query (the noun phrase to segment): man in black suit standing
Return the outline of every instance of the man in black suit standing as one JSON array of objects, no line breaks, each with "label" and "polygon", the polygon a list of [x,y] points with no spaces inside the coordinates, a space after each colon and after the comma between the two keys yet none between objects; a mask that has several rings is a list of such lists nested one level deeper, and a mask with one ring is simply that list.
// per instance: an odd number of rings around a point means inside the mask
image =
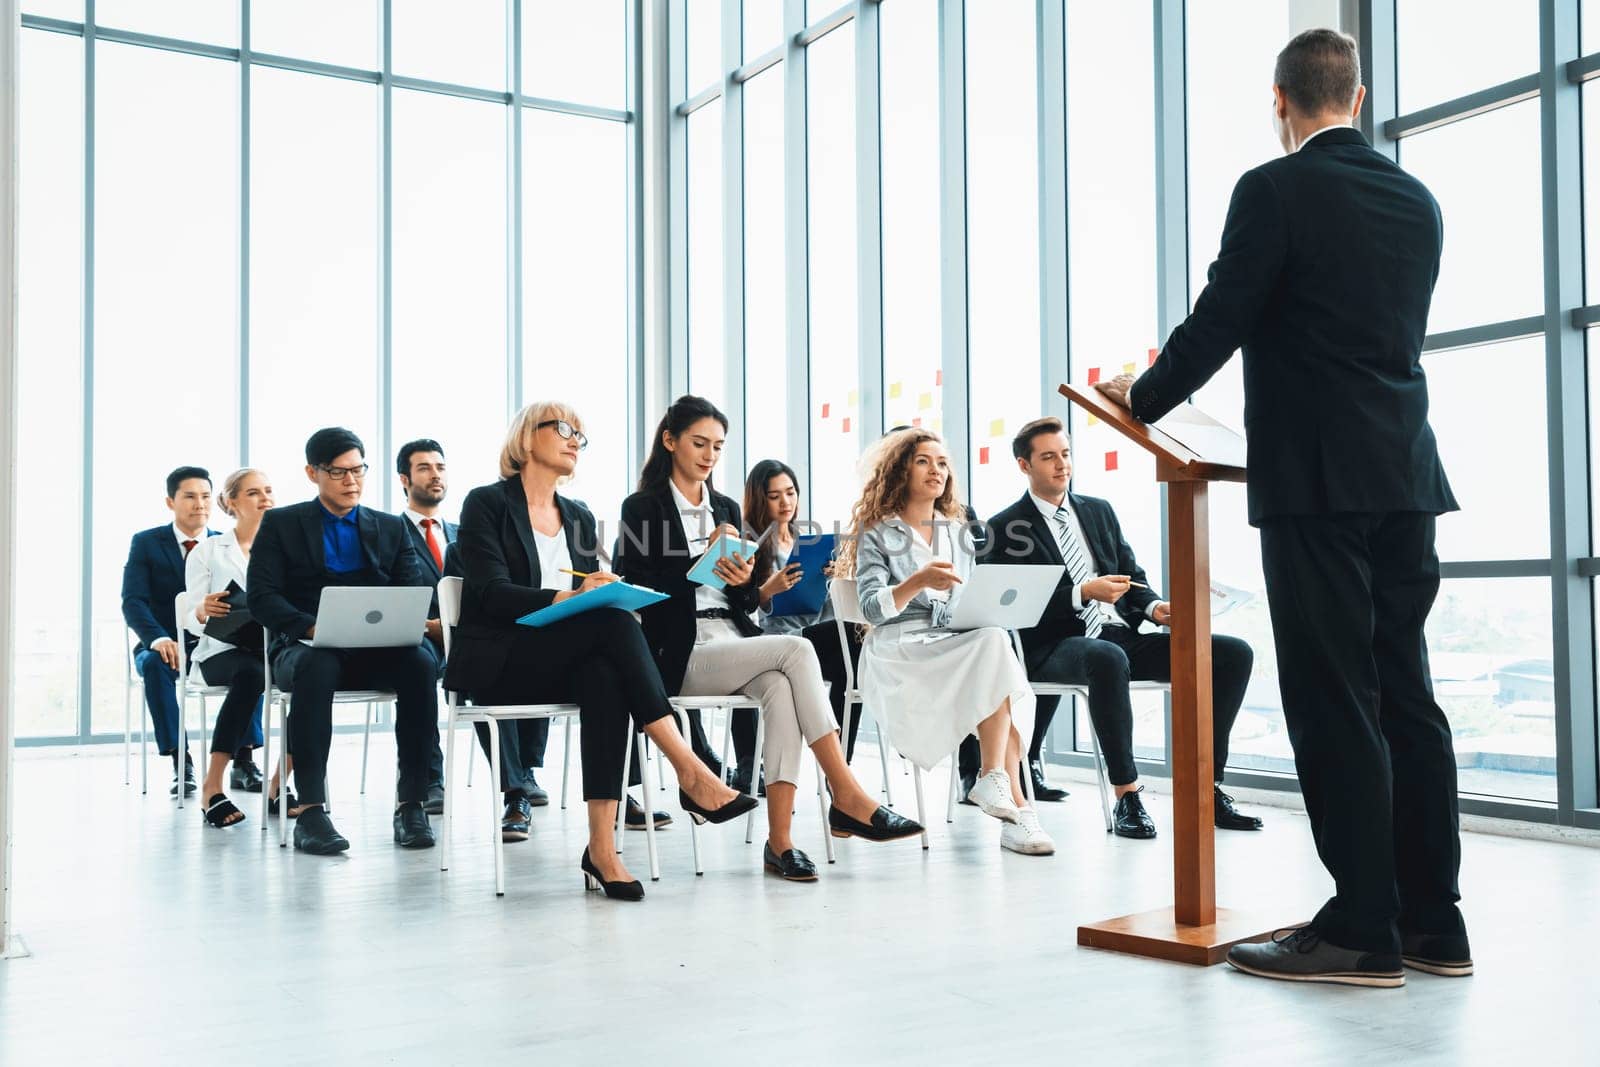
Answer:
[{"label": "man in black suit standing", "polygon": [[1235,947],[1227,959],[1236,969],[1264,977],[1370,986],[1401,986],[1406,966],[1442,975],[1469,975],[1473,965],[1458,901],[1459,823],[1451,729],[1433,697],[1423,629],[1441,580],[1435,547],[1435,517],[1458,508],[1438,458],[1420,355],[1443,243],[1437,202],[1422,184],[1368,145],[1353,125],[1364,99],[1355,40],[1331,30],[1312,30],[1295,37],[1277,57],[1274,113],[1286,156],[1248,171],[1235,187],[1216,262],[1189,318],[1174,331],[1157,361],[1137,382],[1116,379],[1105,391],[1126,398],[1135,417],[1149,423],[1172,411],[1243,347],[1250,522],[1259,528],[1285,717],[1316,845],[1337,888],[1309,925],[1278,942]]},{"label": "man in black suit standing", "polygon": [[[208,526],[213,489],[207,469],[186,465],[173,470],[166,478],[166,505],[173,514],[173,522],[134,534],[124,570],[121,595],[122,611],[126,625],[138,636],[133,662],[142,682],[160,754],[172,757],[174,768],[173,796],[181,786],[186,797],[197,791],[193,765],[187,752],[178,752],[178,705],[175,688],[178,681],[177,621],[174,614],[176,596],[185,590],[185,561],[190,550],[202,539],[216,535]],[[185,634],[191,650],[197,639]]]},{"label": "man in black suit standing", "polygon": [[321,592],[327,586],[424,586],[429,583],[401,518],[360,506],[367,469],[362,441],[351,431],[337,427],[318,430],[306,443],[307,476],[317,487],[318,499],[268,510],[256,537],[248,568],[247,596],[251,613],[270,632],[274,683],[292,694],[288,742],[303,811],[294,830],[294,847],[316,854],[333,854],[349,848],[327,814],[326,767],[332,732],[332,695],[338,689],[383,689],[395,692],[398,776],[394,839],[406,848],[432,847],[434,838],[425,809],[431,750],[438,745],[436,684],[437,661],[420,633],[417,645],[394,648],[337,649],[311,646]]},{"label": "man in black suit standing", "polygon": [[[1029,677],[1044,682],[1087,685],[1090,718],[1106,760],[1108,776],[1117,796],[1112,828],[1119,837],[1153,839],[1157,829],[1142,804],[1133,747],[1133,712],[1129,691],[1130,680],[1171,681],[1170,633],[1140,633],[1141,623],[1168,624],[1171,606],[1150,588],[1108,501],[1069,492],[1072,469],[1070,444],[1060,419],[1045,417],[1024,425],[1012,441],[1013,455],[1030,484],[1022,498],[989,520],[991,546],[979,563],[1029,563],[1065,565],[1066,569],[1037,626],[1020,631]],[[1239,638],[1218,635],[1213,642],[1214,768],[1214,820],[1219,828],[1258,831],[1262,821],[1237,811],[1221,788],[1230,732],[1244,699],[1253,663],[1251,646]],[[1038,702],[1030,761],[1037,765],[1041,744],[1060,699]]]}]

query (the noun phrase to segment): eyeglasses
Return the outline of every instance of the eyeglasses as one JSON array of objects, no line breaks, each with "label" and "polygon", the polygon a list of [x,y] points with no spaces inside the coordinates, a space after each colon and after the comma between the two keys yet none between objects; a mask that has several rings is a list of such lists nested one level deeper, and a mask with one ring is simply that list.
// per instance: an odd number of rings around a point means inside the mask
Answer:
[{"label": "eyeglasses", "polygon": [[362,480],[370,468],[369,464],[364,463],[357,466],[349,467],[339,467],[324,465],[318,465],[317,469],[323,471],[334,481],[343,481],[352,476],[357,480]]},{"label": "eyeglasses", "polygon": [[542,429],[548,427],[554,427],[559,436],[566,440],[576,440],[580,451],[587,449],[588,440],[585,434],[573,427],[571,423],[563,419],[541,421],[536,425],[536,429]]}]

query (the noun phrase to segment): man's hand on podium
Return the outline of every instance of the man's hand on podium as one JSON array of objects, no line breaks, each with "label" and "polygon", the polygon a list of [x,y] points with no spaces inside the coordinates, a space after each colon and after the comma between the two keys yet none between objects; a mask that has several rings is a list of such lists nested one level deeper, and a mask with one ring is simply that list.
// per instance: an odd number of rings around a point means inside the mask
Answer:
[{"label": "man's hand on podium", "polygon": [[1135,380],[1134,376],[1130,374],[1121,374],[1110,379],[1098,382],[1095,387],[1104,395],[1123,408],[1129,407],[1128,394]]}]

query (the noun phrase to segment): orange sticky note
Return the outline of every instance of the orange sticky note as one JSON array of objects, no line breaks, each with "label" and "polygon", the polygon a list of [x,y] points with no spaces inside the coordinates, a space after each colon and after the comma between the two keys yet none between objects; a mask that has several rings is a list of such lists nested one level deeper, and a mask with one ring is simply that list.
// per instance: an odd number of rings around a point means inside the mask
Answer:
[{"label": "orange sticky note", "polygon": [[1118,454],[1115,450],[1105,453],[1105,469],[1109,472],[1118,470]]},{"label": "orange sticky note", "polygon": [[922,419],[919,417],[914,417],[911,422],[911,426],[916,428],[920,428],[922,424]]},{"label": "orange sticky note", "polygon": [[1159,349],[1155,348],[1148,349],[1148,361],[1147,365],[1153,366],[1159,355]]},{"label": "orange sticky note", "polygon": [[987,445],[979,448],[979,461],[980,465],[986,465],[989,463],[990,449]]},{"label": "orange sticky note", "polygon": [[942,386],[942,368],[936,371],[935,376],[935,386]]},{"label": "orange sticky note", "polygon": [[1093,385],[1099,382],[1101,377],[1101,369],[1098,367],[1090,367],[1088,370],[1088,376],[1087,378],[1088,384]]},{"label": "orange sticky note", "polygon": [[851,428],[851,421],[849,417],[844,417],[842,420],[842,432],[849,433]]},{"label": "orange sticky note", "polygon": [[823,420],[829,418],[830,405],[826,402],[821,405],[821,412],[820,416]]}]

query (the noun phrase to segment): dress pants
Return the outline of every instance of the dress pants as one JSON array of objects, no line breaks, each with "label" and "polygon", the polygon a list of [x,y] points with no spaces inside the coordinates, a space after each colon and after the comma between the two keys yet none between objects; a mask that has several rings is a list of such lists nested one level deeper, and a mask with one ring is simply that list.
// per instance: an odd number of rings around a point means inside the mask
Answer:
[{"label": "dress pants", "polygon": [[[668,696],[638,623],[630,612],[606,608],[581,613],[546,627],[515,627],[515,643],[506,658],[506,668],[496,684],[473,693],[474,702],[486,705],[576,703],[580,709],[580,743],[584,800],[620,800],[624,759],[631,736],[630,720],[642,726],[672,714]],[[520,734],[509,749],[502,748],[502,791],[520,790],[527,751],[520,747]],[[508,756],[519,760],[516,772]],[[498,724],[525,726],[529,721]],[[538,722],[548,730],[548,720]]]},{"label": "dress pants", "polygon": [[797,784],[803,750],[836,729],[814,646],[801,636],[767,635],[744,638],[727,619],[699,619],[696,645],[691,652],[680,693],[685,696],[704,696],[743,693],[761,704],[765,718],[763,756],[767,781]]},{"label": "dress pants", "polygon": [[236,649],[228,649],[213,655],[197,665],[206,684],[210,686],[228,686],[228,692],[217,714],[210,751],[232,756],[251,747],[252,730],[259,745],[261,701],[264,687],[263,661],[259,653]]},{"label": "dress pants", "polygon": [[[836,721],[842,730],[845,721],[844,706],[847,678],[844,657],[840,647],[836,624],[830,621],[806,627],[799,635],[811,643],[816,653],[824,680],[828,683],[828,695]],[[746,709],[736,709],[732,731],[737,764],[747,766],[754,751],[755,739],[755,716]],[[859,627],[847,624],[845,630],[851,670],[858,668],[862,646]],[[862,709],[857,708],[851,722],[849,736],[844,739],[847,761],[853,760],[853,751],[863,715]]]},{"label": "dress pants", "polygon": [[147,648],[136,652],[134,660],[136,669],[143,682],[144,697],[150,713],[159,752],[164,755],[173,753],[177,748],[179,710],[176,693],[177,671],[167,665],[157,652]]},{"label": "dress pants", "polygon": [[347,649],[317,648],[297,642],[278,653],[273,665],[275,686],[292,693],[288,750],[294,760],[299,799],[307,805],[327,802],[326,767],[332,732],[332,696],[336,690],[369,689],[391,690],[397,694],[395,727],[398,777],[396,789],[397,802],[422,802],[426,800],[432,750],[438,743],[437,661],[424,644],[394,648]]},{"label": "dress pants", "polygon": [[1327,941],[1354,951],[1398,953],[1401,934],[1454,934],[1464,932],[1458,885],[1460,854],[1456,767],[1450,726],[1433,695],[1423,627],[1440,585],[1433,516],[1417,513],[1279,517],[1261,523],[1262,559],[1277,654],[1285,719],[1317,852],[1335,881],[1335,894],[1311,921]]}]

